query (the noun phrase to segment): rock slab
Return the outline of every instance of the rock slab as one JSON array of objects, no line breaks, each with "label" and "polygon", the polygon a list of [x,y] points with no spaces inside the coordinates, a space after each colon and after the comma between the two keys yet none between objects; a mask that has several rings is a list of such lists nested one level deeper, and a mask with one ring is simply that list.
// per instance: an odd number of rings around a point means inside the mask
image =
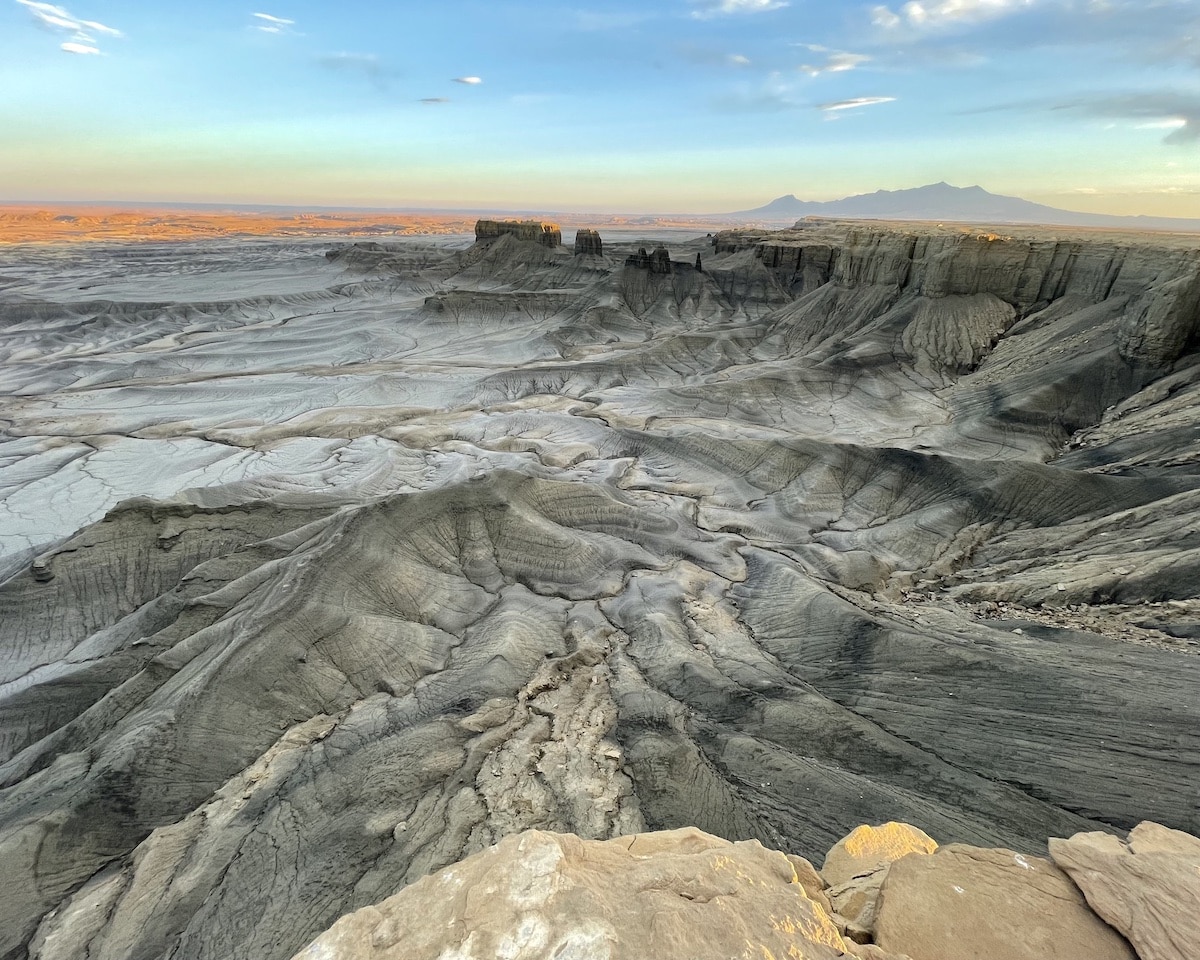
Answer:
[{"label": "rock slab", "polygon": [[1125,939],[1093,913],[1069,877],[1048,860],[1003,849],[986,849],[952,843],[927,856],[907,856],[892,864],[880,894],[875,929],[876,944],[886,951],[908,954],[921,960],[963,960],[968,957],[992,960],[1137,960]]},{"label": "rock slab", "polygon": [[826,855],[821,877],[830,885],[826,893],[832,908],[845,923],[845,935],[856,942],[867,943],[873,937],[878,896],[891,863],[910,854],[932,854],[937,848],[937,843],[923,831],[908,824],[892,821],[878,826],[861,825],[837,843]]},{"label": "rock slab", "polygon": [[1200,955],[1200,838],[1147,821],[1134,828],[1125,840],[1103,833],[1080,833],[1069,839],[1050,839],[1049,846],[1052,859],[1080,887],[1092,909],[1131,942],[1141,960],[1190,960]]},{"label": "rock slab", "polygon": [[776,956],[805,960],[833,960],[851,953],[825,912],[808,898],[790,858],[752,841],[732,843],[691,828],[588,842],[571,835],[532,831],[512,836],[454,866],[424,878],[384,901],[343,917],[294,960],[418,960],[454,957],[502,957],[526,960],[640,960],[647,957],[684,957],[701,960]]},{"label": "rock slab", "polygon": [[822,877],[831,887],[873,872],[883,865],[893,862],[911,853],[930,854],[938,850],[938,844],[923,831],[908,824],[893,821],[877,826],[861,825],[835,844],[826,855],[821,871]]}]

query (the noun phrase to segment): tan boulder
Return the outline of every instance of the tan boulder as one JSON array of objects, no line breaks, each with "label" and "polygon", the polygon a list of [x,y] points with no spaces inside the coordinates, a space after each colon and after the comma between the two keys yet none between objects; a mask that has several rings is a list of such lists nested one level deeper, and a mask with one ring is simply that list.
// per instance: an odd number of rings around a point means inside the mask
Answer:
[{"label": "tan boulder", "polygon": [[855,877],[825,891],[836,921],[841,918],[844,936],[858,943],[870,942],[873,938],[878,896],[883,882],[891,864],[884,864],[867,874]]},{"label": "tan boulder", "polygon": [[1004,849],[987,849],[955,844],[944,846],[930,856],[908,856],[892,864],[880,892],[875,927],[876,945],[892,953],[907,953],[922,960],[965,960],[970,957],[991,960],[1136,960],[1127,942],[1091,911],[1075,884],[1050,861]]},{"label": "tan boulder", "polygon": [[1200,838],[1147,821],[1134,828],[1125,840],[1103,833],[1080,833],[1069,839],[1050,839],[1049,846],[1052,859],[1080,887],[1092,909],[1131,942],[1142,960],[1194,960],[1200,956]]},{"label": "tan boulder", "polygon": [[824,910],[807,897],[792,860],[753,841],[734,843],[691,828],[590,842],[575,836],[532,831],[506,838],[497,845],[417,882],[384,901],[344,917],[295,958],[301,960],[422,960],[505,957],[511,960],[643,960],[647,957],[686,957],[692,960],[776,957],[797,960],[836,960],[850,951]]},{"label": "tan boulder", "polygon": [[870,874],[883,865],[897,860],[910,853],[931,854],[938,848],[937,843],[921,830],[906,823],[890,822],[877,826],[861,825],[833,846],[827,854],[820,874],[831,888],[844,883],[855,877]]},{"label": "tan boulder", "polygon": [[872,939],[879,891],[892,862],[909,854],[929,854],[937,849],[937,843],[921,830],[905,823],[890,822],[877,826],[861,825],[834,846],[826,856],[821,876],[829,886],[825,892],[845,937],[857,943],[867,943]]}]

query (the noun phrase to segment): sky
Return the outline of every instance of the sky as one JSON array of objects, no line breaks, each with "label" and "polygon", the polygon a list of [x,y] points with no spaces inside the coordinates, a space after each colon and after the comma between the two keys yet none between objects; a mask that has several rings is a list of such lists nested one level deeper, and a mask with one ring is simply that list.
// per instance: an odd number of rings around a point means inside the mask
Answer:
[{"label": "sky", "polygon": [[883,3],[824,0],[340,0],[157,0],[70,0],[66,4],[0,0],[0,200],[187,202],[605,212],[712,213],[750,209],[787,193],[812,201],[946,180],[1074,210],[1200,218],[1200,0],[927,0]]}]

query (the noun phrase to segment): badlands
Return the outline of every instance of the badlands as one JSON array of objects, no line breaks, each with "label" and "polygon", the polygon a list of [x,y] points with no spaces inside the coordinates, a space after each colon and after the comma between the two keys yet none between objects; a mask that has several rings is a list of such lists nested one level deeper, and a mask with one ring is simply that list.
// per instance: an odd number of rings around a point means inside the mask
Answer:
[{"label": "badlands", "polygon": [[[605,230],[562,243],[553,229],[481,222],[477,234],[334,243],[305,236],[0,246],[0,959],[290,958],[352,910],[340,926],[388,949],[389,898],[428,888],[498,842],[534,855],[534,881],[548,860],[625,863],[634,837],[725,863],[725,841],[752,841],[745,875],[804,883],[805,868],[861,823],[909,822],[952,851],[1004,849],[1005,864],[1043,873],[1048,838],[1121,836],[1144,820],[1196,835],[1200,813],[1200,237],[807,220],[780,233]],[[803,915],[830,957],[848,948],[823,912]],[[472,956],[452,927],[430,956]],[[559,957],[608,955],[586,937]],[[305,956],[341,956],[322,939]],[[734,895],[708,886],[688,902]]]}]

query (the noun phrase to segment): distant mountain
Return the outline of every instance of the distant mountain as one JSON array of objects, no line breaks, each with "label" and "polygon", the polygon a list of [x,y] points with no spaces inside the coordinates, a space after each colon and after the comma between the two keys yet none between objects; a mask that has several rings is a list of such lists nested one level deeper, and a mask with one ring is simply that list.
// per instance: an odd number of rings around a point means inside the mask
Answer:
[{"label": "distant mountain", "polygon": [[801,201],[793,195],[780,197],[759,208],[730,214],[739,218],[789,222],[810,216],[835,218],[972,222],[996,224],[1019,223],[1126,229],[1144,229],[1200,232],[1200,219],[1104,215],[1064,210],[1014,197],[993,194],[978,186],[962,188],[941,182],[916,188],[893,191],[882,190],[831,201]]}]

